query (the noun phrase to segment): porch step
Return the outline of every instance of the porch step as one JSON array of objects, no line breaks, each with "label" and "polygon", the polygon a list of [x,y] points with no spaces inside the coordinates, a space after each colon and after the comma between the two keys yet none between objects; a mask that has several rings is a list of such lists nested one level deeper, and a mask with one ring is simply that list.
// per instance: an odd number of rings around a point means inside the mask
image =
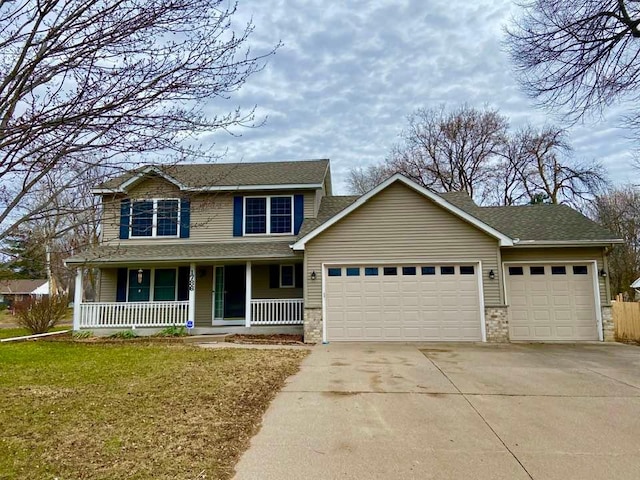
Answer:
[{"label": "porch step", "polygon": [[183,342],[188,343],[222,343],[226,342],[226,338],[232,334],[224,333],[226,334],[212,334],[194,335],[190,336],[182,337]]}]

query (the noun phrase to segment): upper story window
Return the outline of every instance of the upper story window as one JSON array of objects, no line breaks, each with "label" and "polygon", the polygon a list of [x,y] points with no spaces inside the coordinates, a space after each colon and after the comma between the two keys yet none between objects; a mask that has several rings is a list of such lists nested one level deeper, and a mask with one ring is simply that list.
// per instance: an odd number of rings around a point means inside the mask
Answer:
[{"label": "upper story window", "polygon": [[293,234],[293,196],[264,196],[262,197],[245,197],[244,220],[244,235],[261,234],[282,234],[289,235]]},{"label": "upper story window", "polygon": [[131,212],[130,235],[132,238],[137,237],[178,237],[180,221],[180,201],[176,199],[154,199],[152,200],[137,200],[131,201]]}]

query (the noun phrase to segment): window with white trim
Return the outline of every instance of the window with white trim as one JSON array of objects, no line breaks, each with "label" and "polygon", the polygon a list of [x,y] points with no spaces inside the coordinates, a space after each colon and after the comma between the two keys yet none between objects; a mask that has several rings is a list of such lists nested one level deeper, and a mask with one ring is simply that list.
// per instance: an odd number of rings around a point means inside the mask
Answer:
[{"label": "window with white trim", "polygon": [[133,200],[131,203],[131,212],[130,237],[134,238],[139,237],[178,237],[180,225],[180,201],[177,199],[149,199],[147,200]]},{"label": "window with white trim", "polygon": [[295,269],[293,265],[280,265],[280,288],[295,288]]},{"label": "window with white trim", "polygon": [[285,235],[292,235],[294,222],[293,215],[293,196],[265,196],[261,197],[244,197],[244,235],[276,235],[280,234]]}]

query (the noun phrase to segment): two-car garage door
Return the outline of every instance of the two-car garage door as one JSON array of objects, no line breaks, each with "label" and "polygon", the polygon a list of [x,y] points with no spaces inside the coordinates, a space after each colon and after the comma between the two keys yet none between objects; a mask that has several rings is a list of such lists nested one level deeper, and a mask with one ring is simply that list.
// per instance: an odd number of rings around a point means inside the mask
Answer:
[{"label": "two-car garage door", "polygon": [[326,328],[328,341],[430,341],[439,340],[462,341],[477,341],[482,340],[478,270],[478,264],[437,265],[416,263],[412,264],[384,265],[367,264],[329,267],[325,273]]}]

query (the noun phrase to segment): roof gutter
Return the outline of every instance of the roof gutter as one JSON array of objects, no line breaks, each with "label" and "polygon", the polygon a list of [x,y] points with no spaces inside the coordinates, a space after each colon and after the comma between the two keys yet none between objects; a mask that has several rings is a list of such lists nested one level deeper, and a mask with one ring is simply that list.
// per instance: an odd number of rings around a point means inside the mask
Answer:
[{"label": "roof gutter", "polygon": [[[260,191],[283,190],[292,190],[315,189],[322,188],[322,184],[312,183],[314,184],[291,184],[269,185],[245,185],[239,186],[237,185],[201,187],[194,188],[190,187],[180,187],[180,191],[199,193],[233,191]],[[95,195],[110,194],[122,194],[126,193],[126,189],[120,187],[115,189],[103,188],[95,188],[91,190],[91,193]]]},{"label": "roof gutter", "polygon": [[585,240],[569,240],[565,241],[547,240],[524,240],[514,239],[513,247],[549,247],[556,246],[560,247],[575,246],[606,246],[614,244],[621,244],[625,241],[621,239]]}]

